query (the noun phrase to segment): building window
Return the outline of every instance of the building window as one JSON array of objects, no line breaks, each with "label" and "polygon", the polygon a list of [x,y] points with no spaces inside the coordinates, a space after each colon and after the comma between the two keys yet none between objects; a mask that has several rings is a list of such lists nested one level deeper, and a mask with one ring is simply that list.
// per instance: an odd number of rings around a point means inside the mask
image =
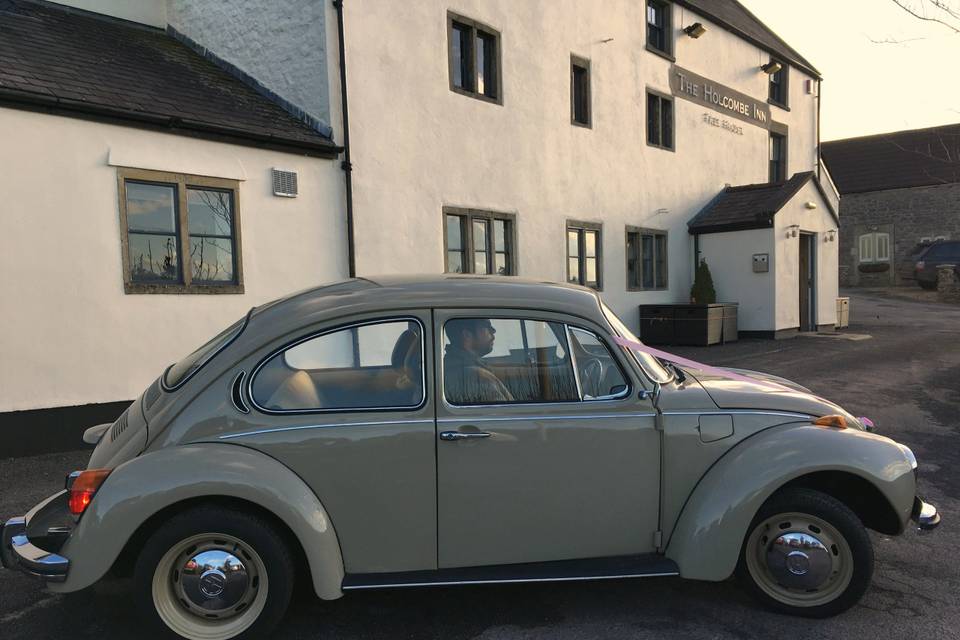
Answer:
[{"label": "building window", "polygon": [[769,75],[769,102],[782,107],[787,107],[788,103],[788,88],[789,70],[786,64],[781,63],[781,69]]},{"label": "building window", "polygon": [[504,275],[516,275],[515,248],[515,215],[446,207],[444,211],[445,239],[445,272],[462,273]]},{"label": "building window", "polygon": [[888,233],[869,233],[859,236],[859,263],[885,263],[890,261],[890,241]]},{"label": "building window", "polygon": [[499,32],[468,18],[449,13],[448,18],[449,71],[451,91],[502,104],[501,85],[500,36]]},{"label": "building window", "polygon": [[567,225],[567,280],[571,283],[584,285],[598,290],[602,289],[602,265],[601,232],[602,228],[601,224],[569,221]]},{"label": "building window", "polygon": [[787,136],[775,133],[771,133],[769,141],[769,182],[774,183],[786,181]]},{"label": "building window", "polygon": [[626,232],[627,254],[627,290],[654,290],[667,288],[667,232],[660,230],[651,230],[628,227]]},{"label": "building window", "polygon": [[238,181],[143,170],[120,169],[118,173],[120,196],[121,227],[124,231],[123,242],[124,287],[126,293],[243,293],[238,220]]},{"label": "building window", "polygon": [[669,56],[672,52],[671,31],[671,8],[669,4],[660,0],[647,0],[646,9],[647,33],[647,48]]},{"label": "building window", "polygon": [[670,97],[648,91],[647,96],[647,141],[649,145],[668,150],[674,150],[674,123],[673,102]]},{"label": "building window", "polygon": [[573,124],[587,127],[591,127],[591,110],[590,61],[582,58],[571,56],[571,120]]}]

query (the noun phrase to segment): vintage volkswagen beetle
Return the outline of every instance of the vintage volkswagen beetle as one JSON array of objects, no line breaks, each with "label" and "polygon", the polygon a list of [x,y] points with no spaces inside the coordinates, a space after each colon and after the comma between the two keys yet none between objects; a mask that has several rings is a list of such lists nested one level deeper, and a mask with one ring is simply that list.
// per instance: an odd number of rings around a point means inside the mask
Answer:
[{"label": "vintage volkswagen beetle", "polygon": [[258,308],[182,361],[168,368],[114,424],[91,428],[84,439],[98,441],[87,470],[69,475],[67,488],[3,527],[3,564],[41,576],[53,591],[70,592],[90,586],[114,567],[132,566],[137,598],[157,627],[192,639],[261,638],[284,615],[296,571],[309,576],[319,598],[333,599],[352,589],[513,581],[544,581],[675,575],[718,582],[736,573],[763,603],[783,612],[819,617],[835,614],[858,602],[872,578],[873,552],[865,526],[889,535],[902,533],[912,518],[921,529],[938,525],[937,510],[916,496],[916,461],[909,448],[866,430],[862,421],[793,383],[756,374],[668,364],[650,355],[590,289],[516,279],[451,276],[357,279],[309,290]]}]

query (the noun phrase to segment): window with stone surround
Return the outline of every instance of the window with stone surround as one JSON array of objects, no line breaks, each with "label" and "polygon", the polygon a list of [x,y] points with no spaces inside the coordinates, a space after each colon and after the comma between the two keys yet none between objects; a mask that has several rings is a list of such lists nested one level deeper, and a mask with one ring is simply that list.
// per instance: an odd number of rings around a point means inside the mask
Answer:
[{"label": "window with stone surround", "polygon": [[231,180],[164,172],[124,168],[118,170],[119,205],[121,218],[124,289],[127,294],[152,293],[243,293],[238,212],[239,182]]},{"label": "window with stone surround", "polygon": [[500,46],[501,38],[499,32],[470,18],[448,12],[448,37],[449,81],[450,89],[458,93],[502,105],[501,56]]},{"label": "window with stone surround", "polygon": [[885,263],[890,261],[890,238],[888,233],[880,233],[875,232],[859,235],[859,256],[859,264]]},{"label": "window with stone surround", "polygon": [[444,206],[445,272],[502,275],[516,275],[516,253],[515,216],[511,214]]}]

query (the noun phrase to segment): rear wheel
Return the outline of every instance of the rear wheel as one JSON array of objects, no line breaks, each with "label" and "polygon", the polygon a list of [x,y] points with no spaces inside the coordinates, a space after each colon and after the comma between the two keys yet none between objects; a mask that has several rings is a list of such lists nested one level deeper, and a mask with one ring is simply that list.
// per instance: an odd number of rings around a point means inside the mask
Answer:
[{"label": "rear wheel", "polygon": [[868,534],[857,516],[841,502],[828,495],[808,489],[792,489],[776,494],[763,505],[752,523],[742,549],[737,573],[748,590],[765,605],[780,612],[807,617],[828,617],[843,612],[858,602],[869,586],[873,570],[873,550]]},{"label": "rear wheel", "polygon": [[160,527],[148,540],[137,561],[134,576],[137,600],[146,617],[160,630],[188,640],[224,640],[265,637],[279,621],[285,612],[291,596],[294,573],[291,556],[282,538],[271,523],[250,514],[218,507],[201,507],[180,513]]}]

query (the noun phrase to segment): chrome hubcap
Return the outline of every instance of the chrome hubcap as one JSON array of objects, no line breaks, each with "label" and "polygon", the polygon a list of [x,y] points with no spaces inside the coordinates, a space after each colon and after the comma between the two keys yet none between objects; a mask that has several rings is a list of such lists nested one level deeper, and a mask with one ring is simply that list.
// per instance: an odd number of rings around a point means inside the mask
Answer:
[{"label": "chrome hubcap", "polygon": [[172,564],[170,578],[174,597],[191,614],[210,620],[224,620],[241,614],[255,599],[260,586],[260,577],[256,562],[251,561],[253,557],[240,541],[225,536],[215,538],[211,537],[193,541],[181,549]]},{"label": "chrome hubcap", "polygon": [[813,515],[798,513],[783,513],[766,519],[752,531],[747,541],[746,554],[747,567],[756,584],[770,596],[791,606],[812,607],[830,602],[843,593],[850,583],[853,573],[852,553],[844,537],[829,523]]}]

